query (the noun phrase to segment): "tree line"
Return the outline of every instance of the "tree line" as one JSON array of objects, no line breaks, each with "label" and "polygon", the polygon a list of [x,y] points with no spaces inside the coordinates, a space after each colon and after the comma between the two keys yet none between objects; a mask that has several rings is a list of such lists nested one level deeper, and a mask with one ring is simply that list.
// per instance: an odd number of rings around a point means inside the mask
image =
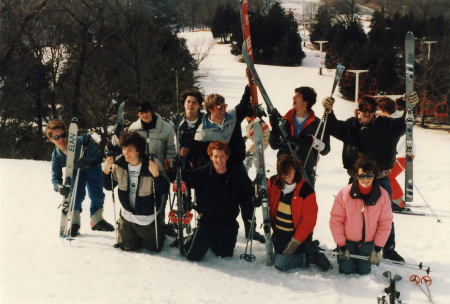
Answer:
[{"label": "tree line", "polygon": [[69,122],[75,115],[79,120],[79,126],[82,131],[90,130],[100,135],[100,147],[104,146],[108,139],[108,126],[114,123],[114,110],[110,107],[113,100],[133,105],[136,101],[145,100],[152,102],[157,112],[167,115],[176,109],[177,98],[175,90],[177,75],[179,88],[195,88],[198,64],[189,51],[184,40],[176,36],[180,24],[169,9],[157,1],[132,0],[117,0],[113,1],[99,0],[19,1],[9,0],[0,5],[0,136],[3,144],[0,157],[15,158],[49,159],[51,146],[43,135],[43,124],[57,117]]},{"label": "tree line", "polygon": [[[450,41],[449,37],[450,21],[447,4],[443,1],[438,0],[434,1],[390,1],[388,10],[383,6],[373,12],[369,32],[365,33],[360,18],[360,11],[356,0],[325,0],[319,7],[315,22],[311,26],[311,41],[328,41],[325,48],[327,55],[326,65],[332,69],[339,61],[348,69],[369,70],[363,81],[360,94],[369,93],[370,84],[376,84],[378,88],[378,93],[391,94],[403,94],[405,90],[405,79],[404,40],[407,32],[412,31],[416,38],[416,52],[415,89],[421,97],[429,90],[437,99],[443,100],[450,91],[450,76],[449,72],[450,64]],[[350,85],[345,85],[343,80],[340,84],[340,91],[346,99],[354,100],[355,90],[354,76]],[[429,54],[429,41],[434,41],[430,47]]]}]

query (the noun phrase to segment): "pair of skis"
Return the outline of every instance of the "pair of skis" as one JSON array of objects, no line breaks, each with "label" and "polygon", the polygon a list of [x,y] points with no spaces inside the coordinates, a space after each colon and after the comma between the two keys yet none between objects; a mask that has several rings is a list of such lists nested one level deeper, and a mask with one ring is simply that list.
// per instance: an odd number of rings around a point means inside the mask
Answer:
[{"label": "pair of skis", "polygon": [[[272,242],[267,190],[267,181],[265,167],[263,133],[261,121],[259,120],[253,124],[254,139],[255,143],[256,168],[257,174],[256,178],[257,186],[257,191],[255,199],[261,203],[263,215],[263,226],[265,242],[266,260],[266,266],[273,266],[274,255],[273,242]],[[250,88],[252,103],[256,114],[263,114],[262,110],[258,108],[258,100],[257,87],[258,87],[267,105],[272,105],[254,67],[254,61],[251,40],[249,19],[248,10],[248,0],[238,0],[240,12],[243,37],[244,42],[242,47],[242,51],[247,67],[246,71],[248,79],[248,84]],[[269,109],[269,114],[274,110],[273,106]],[[249,235],[250,242],[252,240],[251,234]],[[253,231],[253,227],[251,227],[251,232]],[[243,255],[247,256],[247,252]],[[246,259],[251,261],[254,259]],[[250,256],[252,256],[250,251]]]},{"label": "pair of skis", "polygon": [[[62,214],[60,226],[60,236],[65,238],[68,240],[73,240],[72,230],[72,226],[78,182],[80,171],[79,167],[76,171],[75,180],[72,184],[74,168],[74,164],[77,147],[78,125],[78,118],[73,117],[69,126],[68,143],[65,175],[63,187],[71,188],[68,194],[63,198],[62,209]],[[83,144],[79,157],[82,158],[90,140],[90,136],[88,133],[88,136],[84,137]]]}]

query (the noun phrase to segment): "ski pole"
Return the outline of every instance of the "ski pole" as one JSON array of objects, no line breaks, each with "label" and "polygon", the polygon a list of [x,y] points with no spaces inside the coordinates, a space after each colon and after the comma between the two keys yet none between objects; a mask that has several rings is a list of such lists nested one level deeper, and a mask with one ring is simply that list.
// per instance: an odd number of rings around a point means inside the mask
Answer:
[{"label": "ski pole", "polygon": [[[386,264],[386,265],[397,266],[402,266],[406,268],[416,269],[418,268],[428,273],[431,272],[430,268],[429,266],[425,266],[421,263],[418,265],[410,263],[402,262],[395,261],[387,259],[381,259],[380,262]],[[351,253],[349,257],[364,260],[369,260],[369,256],[364,256],[352,254]],[[339,254],[338,252],[330,251],[320,250],[317,252],[319,252],[330,255],[338,256]]]},{"label": "ski pole", "polygon": [[[427,201],[422,194],[414,182],[413,184],[419,194],[425,202],[430,210],[437,220],[437,222],[439,222],[440,223],[441,221],[437,216]],[[402,170],[406,170],[405,169],[397,159],[396,161]]]},{"label": "ski pole", "polygon": [[114,218],[116,229],[115,228],[116,236],[116,241],[118,244],[118,233],[117,229],[118,229],[117,225],[116,208],[115,200],[114,187],[114,181],[112,173],[112,167],[110,168],[111,180],[111,184],[112,196],[113,206],[114,214]]},{"label": "ski pole", "polygon": [[[419,287],[421,290],[429,300],[430,302],[434,304],[434,301],[432,300],[430,291],[428,286],[431,285],[432,280],[431,279],[429,276],[426,276],[422,277],[422,279],[417,275],[412,275],[410,278],[410,282]],[[420,285],[424,280],[427,288],[428,293],[424,290],[422,286]]]},{"label": "ski pole", "polygon": [[[255,222],[255,215],[256,207],[254,207],[252,221],[251,220],[250,230],[248,234],[247,239],[245,251],[245,253],[240,255],[240,259],[249,262],[253,262],[256,258],[252,253],[253,234]],[[248,254],[247,255],[247,250],[249,242],[250,242],[250,249]]]},{"label": "ski pole", "polygon": [[[340,64],[337,64],[335,76],[331,93],[330,97],[334,96],[333,95],[338,82],[339,82],[343,72],[346,68]],[[323,127],[322,132],[320,138],[320,142],[322,142],[326,126],[327,118],[329,113],[328,113],[326,109],[323,114],[323,116],[318,126],[313,139],[317,138],[318,133],[322,124],[323,124]],[[310,154],[312,150],[312,145],[309,150],[306,158],[304,162],[304,166],[306,164]],[[320,153],[318,153],[318,158],[316,162],[316,168],[318,162]],[[320,143],[319,146],[320,148]]]}]

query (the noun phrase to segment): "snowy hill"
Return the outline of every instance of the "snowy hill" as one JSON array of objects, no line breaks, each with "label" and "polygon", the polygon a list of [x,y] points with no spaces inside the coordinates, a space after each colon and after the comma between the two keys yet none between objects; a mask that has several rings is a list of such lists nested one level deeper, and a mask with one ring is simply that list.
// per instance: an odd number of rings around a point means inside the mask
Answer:
[{"label": "snowy hill", "polygon": [[[61,196],[52,190],[50,162],[23,160],[0,159],[0,303],[96,303],[255,303],[262,304],[285,303],[375,303],[388,281],[381,275],[387,269],[404,277],[397,285],[401,298],[409,303],[429,303],[420,289],[408,281],[412,274],[423,276],[425,272],[402,267],[395,267],[382,264],[366,276],[338,274],[336,259],[330,258],[334,269],[324,273],[314,266],[308,269],[299,269],[290,273],[282,273],[271,267],[265,266],[264,246],[256,242],[252,246],[257,260],[251,263],[240,260],[239,255],[245,251],[244,230],[240,229],[234,257],[222,259],[208,253],[203,261],[196,263],[189,262],[168,244],[173,240],[167,237],[162,253],[158,254],[142,251],[133,253],[123,252],[114,248],[115,234],[91,231],[89,225],[89,201],[83,203],[81,234],[75,241],[69,242],[58,237]],[[430,288],[435,303],[450,303],[450,269],[448,237],[450,233],[450,164],[447,160],[450,149],[450,134],[443,132],[415,128],[414,134],[417,145],[417,155],[414,161],[415,183],[440,220],[432,216],[417,216],[395,215],[398,252],[410,263],[430,266],[433,283]],[[317,116],[322,117],[321,100],[331,92],[334,71],[324,70],[322,76],[318,75],[319,58],[306,48],[307,56],[302,67],[281,67],[257,65],[258,72],[275,107],[283,114],[291,108],[295,88],[301,86],[313,86],[318,94],[318,102],[313,108]],[[328,224],[333,197],[347,183],[348,178],[341,161],[342,143],[332,138],[330,154],[320,159],[316,187],[319,209],[319,216],[314,235],[324,249],[330,250],[335,247]],[[229,53],[229,45],[217,44],[201,68],[210,74],[200,82],[206,94],[221,93],[230,106],[237,105],[246,84],[245,66]],[[353,113],[354,105],[336,95],[335,113],[339,119],[346,119]],[[105,218],[113,223],[113,206],[111,192],[106,192]],[[266,161],[270,176],[274,173],[276,152],[268,148]],[[212,39],[209,32],[183,33],[190,43],[197,39]],[[416,190],[414,204],[426,205]],[[261,211],[257,210],[258,224],[261,224]],[[430,213],[429,208],[419,208],[423,212]]]}]

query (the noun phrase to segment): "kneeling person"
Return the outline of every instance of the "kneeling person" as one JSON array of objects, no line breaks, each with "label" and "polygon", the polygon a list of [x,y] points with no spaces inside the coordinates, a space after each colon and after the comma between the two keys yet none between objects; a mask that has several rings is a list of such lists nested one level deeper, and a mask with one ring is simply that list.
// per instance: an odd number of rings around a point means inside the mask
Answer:
[{"label": "kneeling person", "polygon": [[224,257],[232,257],[237,239],[239,225],[236,219],[239,215],[240,207],[244,221],[251,220],[253,214],[252,197],[252,185],[247,173],[239,168],[231,166],[227,163],[230,153],[229,145],[224,141],[214,141],[209,144],[207,151],[211,161],[208,165],[190,170],[186,170],[182,175],[188,187],[196,190],[197,198],[197,204],[195,208],[200,215],[198,228],[187,245],[187,258],[192,261],[200,261],[204,256],[210,247],[217,256]]},{"label": "kneeling person", "polygon": [[[268,188],[270,219],[273,230],[273,238],[275,253],[275,258],[274,262],[275,266],[278,270],[285,271],[296,267],[307,266],[309,262],[305,258],[305,245],[311,243],[313,230],[316,224],[318,209],[315,192],[309,183],[302,178],[301,171],[302,166],[300,161],[291,156],[286,154],[280,156],[277,163],[277,175],[273,176],[269,179]],[[327,271],[327,266],[317,265]],[[312,262],[317,264],[317,260]],[[325,259],[325,263],[329,262]]]},{"label": "kneeling person", "polygon": [[[121,207],[118,230],[118,242],[117,246],[123,250],[130,251],[136,250],[143,247],[151,251],[160,252],[163,246],[164,238],[162,224],[161,220],[155,220],[155,210],[159,210],[161,202],[156,201],[155,194],[158,190],[163,190],[169,187],[169,183],[163,176],[163,168],[157,164],[158,160],[150,160],[145,153],[145,147],[146,143],[145,139],[136,132],[131,132],[121,137],[119,141],[123,155],[116,160],[111,156],[106,159],[103,170],[104,188],[107,190],[113,190],[113,186],[118,185],[118,193]],[[113,185],[110,183],[113,178]]]}]

